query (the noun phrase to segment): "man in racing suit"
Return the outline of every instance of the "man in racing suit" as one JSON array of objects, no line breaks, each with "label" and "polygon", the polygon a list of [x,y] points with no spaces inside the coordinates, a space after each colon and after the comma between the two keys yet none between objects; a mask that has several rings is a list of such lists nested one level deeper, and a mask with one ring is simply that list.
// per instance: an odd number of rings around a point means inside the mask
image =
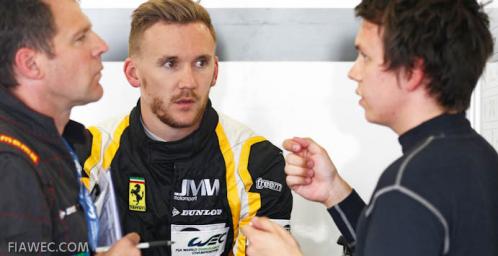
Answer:
[{"label": "man in racing suit", "polygon": [[292,195],[285,183],[284,162],[281,150],[243,125],[215,111],[212,107],[208,96],[211,87],[215,85],[218,71],[218,61],[215,55],[216,37],[207,10],[190,0],[150,0],[134,11],[129,42],[129,55],[124,64],[125,75],[132,86],[140,88],[142,97],[129,115],[116,122],[99,127],[88,128],[93,138],[91,151],[85,155],[84,169],[90,177],[90,188],[94,185],[100,171],[110,169],[116,192],[122,226],[125,232],[135,231],[139,233],[143,241],[150,241],[171,239],[174,243],[171,247],[158,247],[142,251],[145,255],[194,255],[245,255],[246,239],[239,231],[242,226],[247,225],[253,216],[267,216],[283,226],[289,225],[292,202]]}]

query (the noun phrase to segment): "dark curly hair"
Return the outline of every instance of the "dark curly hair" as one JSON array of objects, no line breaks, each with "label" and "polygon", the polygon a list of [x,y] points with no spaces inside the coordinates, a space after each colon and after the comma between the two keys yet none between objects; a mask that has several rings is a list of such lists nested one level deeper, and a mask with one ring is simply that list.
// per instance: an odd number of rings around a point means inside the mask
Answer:
[{"label": "dark curly hair", "polygon": [[472,92],[489,58],[492,54],[494,41],[489,28],[489,19],[482,6],[474,0],[363,0],[355,9],[356,15],[370,22],[383,27],[384,60],[387,70],[412,69],[417,59],[423,60],[423,67],[429,81],[428,90],[447,111],[464,112],[469,106]]}]

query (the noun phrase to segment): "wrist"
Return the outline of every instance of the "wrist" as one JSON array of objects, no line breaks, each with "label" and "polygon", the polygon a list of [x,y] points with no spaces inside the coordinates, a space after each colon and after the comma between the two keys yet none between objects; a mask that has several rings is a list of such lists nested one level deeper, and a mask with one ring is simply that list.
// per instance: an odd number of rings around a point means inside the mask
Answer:
[{"label": "wrist", "polygon": [[350,185],[338,175],[337,175],[334,180],[329,190],[329,195],[327,199],[323,202],[324,205],[327,209],[332,207],[340,203],[352,193],[352,189]]}]

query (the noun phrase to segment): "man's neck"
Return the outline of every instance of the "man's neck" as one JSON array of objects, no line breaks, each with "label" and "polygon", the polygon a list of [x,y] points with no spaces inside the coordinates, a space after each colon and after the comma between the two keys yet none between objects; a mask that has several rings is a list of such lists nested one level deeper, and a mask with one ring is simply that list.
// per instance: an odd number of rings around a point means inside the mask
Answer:
[{"label": "man's neck", "polygon": [[144,128],[148,130],[152,134],[159,139],[163,141],[177,141],[182,139],[193,133],[199,126],[194,126],[186,128],[174,128],[167,125],[163,123],[158,119],[155,118],[151,120],[142,115]]},{"label": "man's neck", "polygon": [[42,93],[37,92],[33,90],[28,90],[24,87],[19,86],[12,90],[12,94],[16,97],[32,110],[49,117],[53,119],[54,123],[59,134],[62,135],[62,134],[67,123],[68,123],[71,111],[71,107],[63,107],[62,105],[58,105],[59,102],[52,100],[48,100],[44,98]]},{"label": "man's neck", "polygon": [[141,107],[141,114],[142,122],[145,128],[151,133],[158,137],[164,141],[177,141],[182,139],[193,133],[200,126],[200,122],[197,124],[189,127],[183,128],[175,128],[168,125],[162,122],[156,115],[151,112],[147,111],[142,105]]},{"label": "man's neck", "polygon": [[401,135],[423,123],[431,119],[443,114],[447,111],[441,106],[432,98],[427,97],[421,99],[414,104],[408,105],[396,112],[398,113],[392,125],[387,125],[392,129],[399,135]]},{"label": "man's neck", "polygon": [[148,137],[153,140],[155,141],[164,142],[168,142],[157,135],[150,131],[144,123],[142,117],[140,117],[140,121],[143,127],[144,127],[144,131],[147,136]]}]

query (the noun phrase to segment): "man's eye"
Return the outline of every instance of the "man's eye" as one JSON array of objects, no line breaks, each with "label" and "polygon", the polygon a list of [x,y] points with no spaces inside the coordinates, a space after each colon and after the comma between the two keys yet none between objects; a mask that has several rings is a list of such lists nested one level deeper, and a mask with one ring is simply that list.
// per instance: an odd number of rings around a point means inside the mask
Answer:
[{"label": "man's eye", "polygon": [[201,68],[206,66],[208,62],[205,60],[198,60],[195,62],[195,66],[199,68]]},{"label": "man's eye", "polygon": [[364,53],[360,51],[359,54],[365,61],[369,60],[369,56],[368,56]]},{"label": "man's eye", "polygon": [[82,34],[82,35],[76,38],[76,41],[84,41],[86,38],[86,34]]},{"label": "man's eye", "polygon": [[174,68],[176,64],[175,61],[167,61],[164,63],[164,67],[169,68],[169,69]]}]

